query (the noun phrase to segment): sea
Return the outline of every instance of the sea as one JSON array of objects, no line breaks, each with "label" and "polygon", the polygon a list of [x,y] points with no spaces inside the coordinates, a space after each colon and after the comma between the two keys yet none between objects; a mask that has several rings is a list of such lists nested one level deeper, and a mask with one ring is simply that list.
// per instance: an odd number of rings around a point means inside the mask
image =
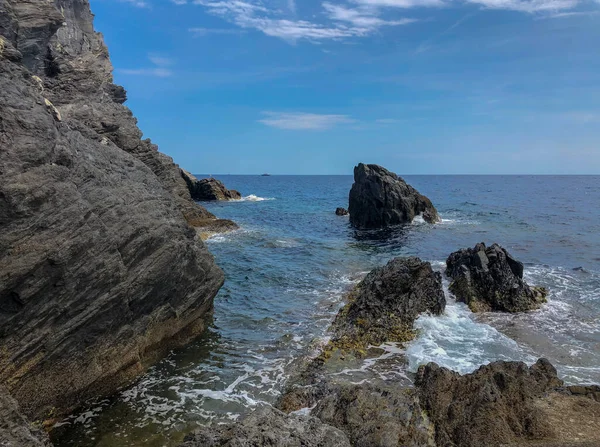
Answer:
[{"label": "sea", "polygon": [[175,446],[195,427],[234,421],[258,407],[275,403],[288,382],[329,339],[327,330],[349,290],[370,270],[398,256],[418,256],[442,273],[449,253],[479,243],[499,243],[525,264],[525,281],[549,289],[548,303],[538,310],[519,314],[488,313],[473,314],[447,292],[448,280],[444,281],[448,303],[443,316],[421,316],[417,321],[418,337],[404,346],[385,344],[362,362],[335,373],[344,381],[399,380],[410,383],[418,366],[432,361],[464,374],[494,360],[511,360],[532,363],[541,356],[551,360],[563,381],[572,384],[600,383],[600,176],[407,176],[403,178],[433,201],[443,221],[433,226],[418,218],[411,224],[378,231],[355,231],[347,218],[334,215],[335,208],[348,206],[348,194],[353,181],[351,176],[251,176],[224,175],[215,177],[242,193],[243,200],[203,204],[215,215],[238,222],[240,230],[211,237],[206,243],[227,278],[215,301],[214,315],[208,319],[208,330],[188,347],[173,352],[136,381],[109,399],[88,403],[83,410],[64,419],[54,431],[53,440],[59,446]]}]

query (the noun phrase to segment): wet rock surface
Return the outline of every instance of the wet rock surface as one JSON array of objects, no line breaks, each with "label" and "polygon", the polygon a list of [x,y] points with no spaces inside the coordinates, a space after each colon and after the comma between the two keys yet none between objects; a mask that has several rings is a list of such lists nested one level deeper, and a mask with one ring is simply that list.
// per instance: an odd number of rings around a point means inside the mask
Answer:
[{"label": "wet rock surface", "polygon": [[270,446],[293,447],[322,447],[329,446],[350,447],[350,443],[346,435],[341,431],[329,425],[325,424],[315,417],[286,414],[269,406],[255,411],[240,422],[203,428],[187,436],[180,447],[259,447]]},{"label": "wet rock surface", "polygon": [[394,225],[409,223],[418,215],[422,216],[424,220],[430,223],[434,223],[440,220],[437,211],[431,201],[395,174],[378,165],[361,163],[354,168],[354,181],[349,196],[349,211],[351,224],[358,229],[376,229]]},{"label": "wet rock surface", "polygon": [[546,300],[547,291],[543,288],[537,287],[530,287],[523,279],[524,265],[510,255],[507,251],[496,243],[488,247],[483,243],[479,243],[473,248],[462,249],[451,254],[446,261],[446,274],[452,281],[449,288],[458,301],[464,302],[474,311],[489,311],[520,312],[539,308]]},{"label": "wet rock surface", "polygon": [[199,201],[219,201],[238,200],[242,198],[241,193],[235,190],[228,190],[222,182],[214,178],[201,179],[199,180],[194,176],[188,172],[182,169],[181,174],[187,185],[192,198]]},{"label": "wet rock surface", "polygon": [[418,257],[394,258],[384,266],[373,270],[359,283],[349,295],[347,304],[337,315],[331,327],[333,335],[331,344],[341,349],[356,350],[364,349],[369,345],[379,345],[384,342],[404,342],[413,338],[413,323],[420,314],[427,313],[438,315],[442,313],[446,303],[442,285],[441,273],[433,271],[430,263],[421,261]]},{"label": "wet rock surface", "polygon": [[0,383],[4,383],[25,414],[35,420],[58,416],[81,404],[84,399],[108,395],[137,376],[172,349],[187,343],[204,329],[204,316],[212,310],[212,301],[223,282],[223,275],[190,223],[217,224],[214,216],[192,201],[178,166],[142,135],[131,112],[122,104],[127,97],[123,88],[113,84],[108,53],[100,34],[94,33],[88,0],[0,0],[0,188]]},{"label": "wet rock surface", "polygon": [[337,208],[336,209],[335,214],[338,216],[345,216],[349,214],[348,210],[344,209],[346,208],[339,207]]},{"label": "wet rock surface", "polygon": [[0,446],[5,447],[48,447],[51,445],[47,436],[42,428],[33,424],[24,416],[20,412],[17,402],[12,398],[4,387],[0,386]]}]

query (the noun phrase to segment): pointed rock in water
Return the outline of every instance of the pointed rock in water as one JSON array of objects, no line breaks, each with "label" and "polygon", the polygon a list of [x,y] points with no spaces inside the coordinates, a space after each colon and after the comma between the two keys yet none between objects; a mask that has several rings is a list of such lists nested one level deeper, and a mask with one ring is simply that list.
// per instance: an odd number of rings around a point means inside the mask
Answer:
[{"label": "pointed rock in water", "polygon": [[224,446],[255,447],[274,446],[297,447],[351,447],[348,438],[342,431],[324,423],[315,417],[286,414],[269,406],[256,410],[241,421],[223,425],[214,425],[202,428],[191,434],[186,436],[180,447],[220,447]]},{"label": "pointed rock in water", "polygon": [[369,345],[379,345],[385,342],[401,342],[410,340],[413,336],[413,324],[420,314],[428,312],[437,315],[443,313],[446,303],[442,286],[441,273],[433,271],[430,263],[421,261],[418,257],[394,258],[384,266],[373,270],[361,281],[349,295],[349,302],[337,315],[332,325],[333,336],[331,344],[342,349],[363,349]]},{"label": "pointed rock in water", "polygon": [[437,211],[430,200],[405,182],[402,178],[378,165],[361,163],[354,168],[354,181],[349,196],[349,207],[350,221],[355,228],[362,229],[373,229],[382,228],[392,225],[411,223],[416,216],[421,215],[426,222],[435,223],[440,221]]},{"label": "pointed rock in water", "polygon": [[344,209],[346,208],[339,207],[337,208],[336,209],[335,214],[338,216],[345,216],[349,214],[348,210]]},{"label": "pointed rock in water", "polygon": [[193,201],[178,166],[147,139],[143,141],[132,112],[122,104],[127,99],[124,88],[112,84],[112,67],[101,35],[94,32],[88,0],[0,0],[0,348],[0,379],[30,419],[64,414],[88,399],[109,395],[176,347],[184,345],[204,330],[204,317],[212,310],[214,298],[225,278],[192,225],[218,224],[219,220]]},{"label": "pointed rock in water", "polygon": [[465,302],[473,312],[486,311],[520,312],[538,308],[546,301],[547,290],[540,287],[530,287],[523,279],[524,265],[510,255],[507,250],[496,244],[486,248],[485,243],[479,243],[473,248],[462,249],[451,254],[446,261],[446,275],[453,280],[448,288],[455,296],[458,301]]},{"label": "pointed rock in water", "polygon": [[238,200],[242,198],[241,194],[237,190],[228,190],[222,182],[214,178],[202,179],[198,180],[195,176],[181,168],[181,174],[187,185],[192,198],[199,201],[219,201]]}]

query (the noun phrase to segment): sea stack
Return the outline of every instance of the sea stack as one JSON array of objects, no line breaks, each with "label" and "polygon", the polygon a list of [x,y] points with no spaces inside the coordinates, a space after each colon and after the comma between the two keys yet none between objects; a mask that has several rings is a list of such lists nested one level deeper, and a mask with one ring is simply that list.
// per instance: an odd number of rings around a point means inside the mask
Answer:
[{"label": "sea stack", "polygon": [[131,111],[125,106],[126,90],[112,83],[112,66],[101,34],[95,33],[88,0],[0,0],[0,335],[0,382],[31,419],[58,418],[89,399],[110,395],[176,347],[184,345],[202,332],[214,298],[225,278],[194,227],[204,225],[236,227],[231,221],[221,221],[193,201],[177,166],[142,134]]},{"label": "sea stack", "polygon": [[455,296],[457,300],[466,303],[473,312],[484,311],[520,312],[538,308],[545,302],[547,293],[546,289],[539,287],[530,287],[523,279],[524,265],[510,255],[507,250],[496,244],[486,247],[485,243],[479,243],[473,248],[462,249],[451,254],[446,262],[446,275],[453,280],[448,288]]},{"label": "sea stack", "polygon": [[354,181],[349,196],[349,211],[351,224],[358,229],[378,229],[393,225],[411,223],[416,216],[421,215],[426,222],[434,223],[440,220],[437,212],[430,199],[420,193],[397,175],[378,165],[360,163],[354,169]]}]

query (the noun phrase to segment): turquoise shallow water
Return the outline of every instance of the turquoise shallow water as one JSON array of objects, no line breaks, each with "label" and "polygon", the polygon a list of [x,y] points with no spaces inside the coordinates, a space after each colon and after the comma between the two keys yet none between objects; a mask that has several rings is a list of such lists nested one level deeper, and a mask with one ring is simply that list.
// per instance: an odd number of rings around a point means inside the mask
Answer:
[{"label": "turquoise shallow water", "polygon": [[197,424],[234,419],[257,406],[274,402],[288,377],[327,339],[326,329],[342,303],[344,293],[368,271],[397,255],[416,255],[431,262],[439,271],[450,252],[480,242],[499,242],[525,263],[527,280],[550,289],[549,304],[539,311],[518,315],[487,314],[475,316],[449,296],[447,311],[440,317],[421,317],[417,322],[419,337],[404,350],[390,344],[383,354],[340,374],[351,381],[393,378],[410,381],[412,372],[423,362],[434,361],[464,373],[482,364],[496,359],[532,361],[539,356],[548,356],[568,383],[600,382],[600,177],[504,176],[409,176],[406,180],[433,200],[444,221],[434,226],[421,222],[380,232],[355,232],[348,224],[348,218],[335,216],[335,207],[347,205],[351,176],[221,176],[227,187],[242,191],[244,201],[207,204],[208,209],[220,217],[233,219],[242,226],[238,232],[216,236],[207,242],[226,275],[226,283],[216,299],[214,318],[205,336],[158,364],[136,383],[109,400],[91,403],[88,409],[67,419],[59,432],[58,445],[101,446],[174,445]]}]

